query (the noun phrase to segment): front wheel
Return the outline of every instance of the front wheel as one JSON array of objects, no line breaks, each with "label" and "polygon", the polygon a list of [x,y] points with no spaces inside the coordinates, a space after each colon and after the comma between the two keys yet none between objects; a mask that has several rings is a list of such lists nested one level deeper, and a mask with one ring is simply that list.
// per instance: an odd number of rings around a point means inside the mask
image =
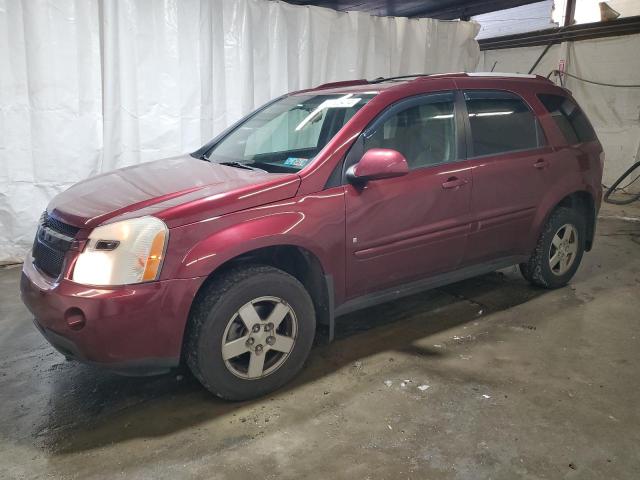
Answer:
[{"label": "front wheel", "polygon": [[303,285],[295,278],[282,270],[262,265],[254,265],[231,270],[205,287],[194,306],[187,335],[186,354],[188,365],[198,380],[210,391],[220,397],[230,400],[245,400],[266,394],[278,388],[291,379],[302,367],[310,351],[315,331],[315,314],[312,300]]},{"label": "front wheel", "polygon": [[521,273],[531,283],[537,286],[550,289],[562,287],[567,284],[577,271],[584,252],[585,238],[585,221],[583,216],[576,210],[564,207],[558,207],[550,216],[539,239],[535,250],[527,262],[520,264]]}]

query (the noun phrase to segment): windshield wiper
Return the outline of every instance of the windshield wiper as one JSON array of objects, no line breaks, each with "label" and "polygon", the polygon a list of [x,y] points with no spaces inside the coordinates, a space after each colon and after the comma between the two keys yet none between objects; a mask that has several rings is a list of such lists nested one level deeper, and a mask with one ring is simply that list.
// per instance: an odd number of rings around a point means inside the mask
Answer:
[{"label": "windshield wiper", "polygon": [[254,170],[258,170],[257,168],[249,166],[249,165],[234,161],[230,161],[228,162],[220,162],[217,164],[228,166],[239,168],[246,169],[254,171]]}]

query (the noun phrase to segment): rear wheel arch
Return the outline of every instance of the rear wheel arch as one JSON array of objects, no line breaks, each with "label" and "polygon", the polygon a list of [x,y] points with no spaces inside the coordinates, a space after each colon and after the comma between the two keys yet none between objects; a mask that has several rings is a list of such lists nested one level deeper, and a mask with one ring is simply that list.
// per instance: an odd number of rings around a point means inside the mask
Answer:
[{"label": "rear wheel arch", "polygon": [[[541,234],[545,226],[555,211],[559,208],[565,207],[579,211],[585,220],[586,233],[585,237],[585,251],[590,251],[592,247],[595,234],[596,214],[596,209],[594,195],[587,190],[577,190],[561,197],[557,197],[549,202],[544,201],[543,206],[539,209],[538,214],[534,223],[535,227],[531,237],[529,245],[525,251],[527,255],[534,249]],[[551,205],[549,208],[544,205]]]},{"label": "rear wheel arch", "polygon": [[560,200],[548,214],[545,222],[557,208],[562,207],[570,208],[579,211],[585,218],[586,235],[585,242],[585,251],[590,251],[592,247],[595,234],[596,213],[594,196],[587,191],[582,190],[571,193]]},{"label": "rear wheel arch", "polygon": [[319,258],[312,252],[306,248],[289,244],[263,247],[248,251],[238,255],[226,261],[213,270],[202,284],[194,297],[183,335],[183,345],[181,357],[185,359],[185,342],[188,337],[192,317],[191,312],[202,296],[208,289],[209,284],[220,276],[234,269],[240,268],[244,265],[267,265],[283,271],[291,275],[301,283],[309,294],[313,302],[316,314],[316,323],[320,330],[331,339],[333,335],[333,284],[331,276],[326,274]]},{"label": "rear wheel arch", "polygon": [[574,275],[579,267],[584,251],[586,236],[586,220],[583,214],[575,207],[563,205],[555,208],[546,222],[542,232],[539,237],[535,249],[531,254],[527,261],[520,264],[520,270],[525,279],[534,285],[539,287],[552,289],[561,287],[567,284]]}]

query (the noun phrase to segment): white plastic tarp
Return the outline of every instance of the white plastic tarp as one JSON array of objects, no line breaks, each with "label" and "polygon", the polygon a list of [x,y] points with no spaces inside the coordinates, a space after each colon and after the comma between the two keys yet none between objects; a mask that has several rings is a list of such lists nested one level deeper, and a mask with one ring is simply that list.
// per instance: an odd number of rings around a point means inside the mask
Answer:
[{"label": "white plastic tarp", "polygon": [[81,179],[115,168],[192,151],[239,117],[280,94],[330,81],[412,73],[474,70],[478,60],[477,23],[370,16],[362,13],[340,13],[333,10],[260,0],[168,0],[163,2],[134,0],[0,0],[0,261],[20,261],[32,242],[37,218],[54,195]]}]

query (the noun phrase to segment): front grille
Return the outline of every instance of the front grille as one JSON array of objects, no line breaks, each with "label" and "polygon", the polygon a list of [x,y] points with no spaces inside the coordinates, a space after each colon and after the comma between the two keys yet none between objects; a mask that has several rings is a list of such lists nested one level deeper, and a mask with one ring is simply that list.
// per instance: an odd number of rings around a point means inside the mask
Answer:
[{"label": "front grille", "polygon": [[65,255],[71,246],[73,239],[79,230],[78,228],[67,224],[60,221],[51,216],[45,211],[41,217],[32,253],[35,266],[48,275],[54,277],[58,277],[62,271]]},{"label": "front grille", "polygon": [[34,263],[38,268],[53,277],[59,276],[61,272],[64,260],[65,252],[55,249],[40,241],[36,240],[33,251]]},{"label": "front grille", "polygon": [[63,234],[69,237],[75,237],[79,230],[79,228],[66,224],[51,216],[45,211],[41,218],[41,225],[45,225],[55,231]]}]

